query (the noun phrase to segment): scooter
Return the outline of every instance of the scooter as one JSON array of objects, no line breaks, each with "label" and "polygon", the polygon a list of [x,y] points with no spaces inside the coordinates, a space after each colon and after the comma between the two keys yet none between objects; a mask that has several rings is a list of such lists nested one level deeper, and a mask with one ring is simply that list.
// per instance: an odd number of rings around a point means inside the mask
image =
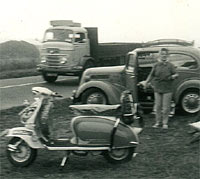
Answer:
[{"label": "scooter", "polygon": [[[106,111],[111,110],[118,114],[115,116],[85,115],[73,117],[70,124],[73,136],[69,138],[51,140],[49,132],[48,115],[55,99],[62,96],[44,87],[33,87],[32,91],[36,96],[35,101],[27,106],[24,110],[19,113],[23,127],[17,127],[5,130],[2,134],[9,138],[9,141],[7,145],[7,156],[10,162],[15,166],[25,167],[31,164],[36,159],[38,149],[46,149],[52,151],[64,151],[65,154],[60,165],[63,168],[71,154],[85,156],[89,153],[103,155],[110,163],[123,163],[131,160],[134,155],[134,152],[139,143],[138,135],[142,130],[142,125],[138,127],[133,127],[132,124],[136,119],[141,123],[142,118],[137,115],[137,104],[131,103],[131,112],[125,112],[127,111],[123,105],[70,105],[69,108],[73,110],[78,110],[80,111],[85,110],[105,113]],[[121,116],[118,113],[123,109]]]}]

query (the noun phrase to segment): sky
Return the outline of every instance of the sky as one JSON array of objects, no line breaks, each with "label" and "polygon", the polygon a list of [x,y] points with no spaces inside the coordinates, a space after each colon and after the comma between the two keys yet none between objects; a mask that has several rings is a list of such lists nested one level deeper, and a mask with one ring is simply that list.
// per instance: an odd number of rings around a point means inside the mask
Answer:
[{"label": "sky", "polygon": [[42,40],[44,32],[50,26],[49,21],[52,20],[71,20],[81,23],[83,27],[98,27],[98,32],[99,42],[144,42],[159,39],[173,38],[186,40],[190,41],[195,40],[195,43],[200,45],[200,0],[73,0],[10,0],[1,0],[0,15],[0,42],[11,40],[22,40],[35,39]]}]

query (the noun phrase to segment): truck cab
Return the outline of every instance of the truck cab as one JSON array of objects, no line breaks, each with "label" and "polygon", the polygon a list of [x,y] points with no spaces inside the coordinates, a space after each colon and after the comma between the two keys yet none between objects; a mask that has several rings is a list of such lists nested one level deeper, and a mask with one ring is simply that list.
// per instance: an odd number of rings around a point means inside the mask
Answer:
[{"label": "truck cab", "polygon": [[37,66],[37,70],[40,71],[44,79],[48,82],[52,82],[56,81],[57,77],[60,75],[77,76],[81,75],[84,68],[86,68],[94,66],[93,59],[90,55],[90,42],[88,37],[88,33],[86,29],[82,27],[80,23],[76,23],[70,20],[59,20],[55,21],[50,21],[51,27],[45,31],[41,49],[40,51],[41,61],[39,65]]}]

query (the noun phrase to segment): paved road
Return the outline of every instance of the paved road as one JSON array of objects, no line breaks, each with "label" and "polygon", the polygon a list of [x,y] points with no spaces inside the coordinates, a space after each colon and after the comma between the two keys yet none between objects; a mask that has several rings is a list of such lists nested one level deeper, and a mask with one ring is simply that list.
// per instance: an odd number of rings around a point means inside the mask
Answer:
[{"label": "paved road", "polygon": [[51,84],[47,83],[39,76],[33,76],[35,77],[30,77],[20,78],[10,79],[0,80],[0,110],[10,108],[10,107],[22,105],[23,101],[26,99],[33,101],[33,96],[31,90],[32,87],[38,86],[42,87],[46,87],[63,95],[63,97],[69,97],[72,95],[72,91],[78,87],[78,78],[76,77],[59,77],[57,81],[55,83]]}]

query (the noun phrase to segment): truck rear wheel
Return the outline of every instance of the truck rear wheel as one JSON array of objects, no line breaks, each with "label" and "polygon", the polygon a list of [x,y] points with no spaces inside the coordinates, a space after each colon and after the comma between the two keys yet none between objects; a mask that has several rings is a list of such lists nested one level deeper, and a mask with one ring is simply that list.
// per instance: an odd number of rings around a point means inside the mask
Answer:
[{"label": "truck rear wheel", "polygon": [[82,98],[81,99],[84,104],[108,104],[108,101],[106,96],[101,90],[92,88],[93,89],[89,89],[85,91],[82,95]]},{"label": "truck rear wheel", "polygon": [[85,62],[84,66],[84,70],[86,70],[86,69],[94,67],[94,65],[93,61],[89,60]]},{"label": "truck rear wheel", "polygon": [[52,83],[56,81],[58,77],[57,75],[53,76],[52,76],[47,73],[43,73],[42,75],[43,79],[49,83]]},{"label": "truck rear wheel", "polygon": [[94,63],[92,62],[94,61],[89,60],[87,61],[86,61],[83,67],[83,71],[78,75],[79,79],[79,83],[80,82],[84,71],[89,68],[95,67]]}]

